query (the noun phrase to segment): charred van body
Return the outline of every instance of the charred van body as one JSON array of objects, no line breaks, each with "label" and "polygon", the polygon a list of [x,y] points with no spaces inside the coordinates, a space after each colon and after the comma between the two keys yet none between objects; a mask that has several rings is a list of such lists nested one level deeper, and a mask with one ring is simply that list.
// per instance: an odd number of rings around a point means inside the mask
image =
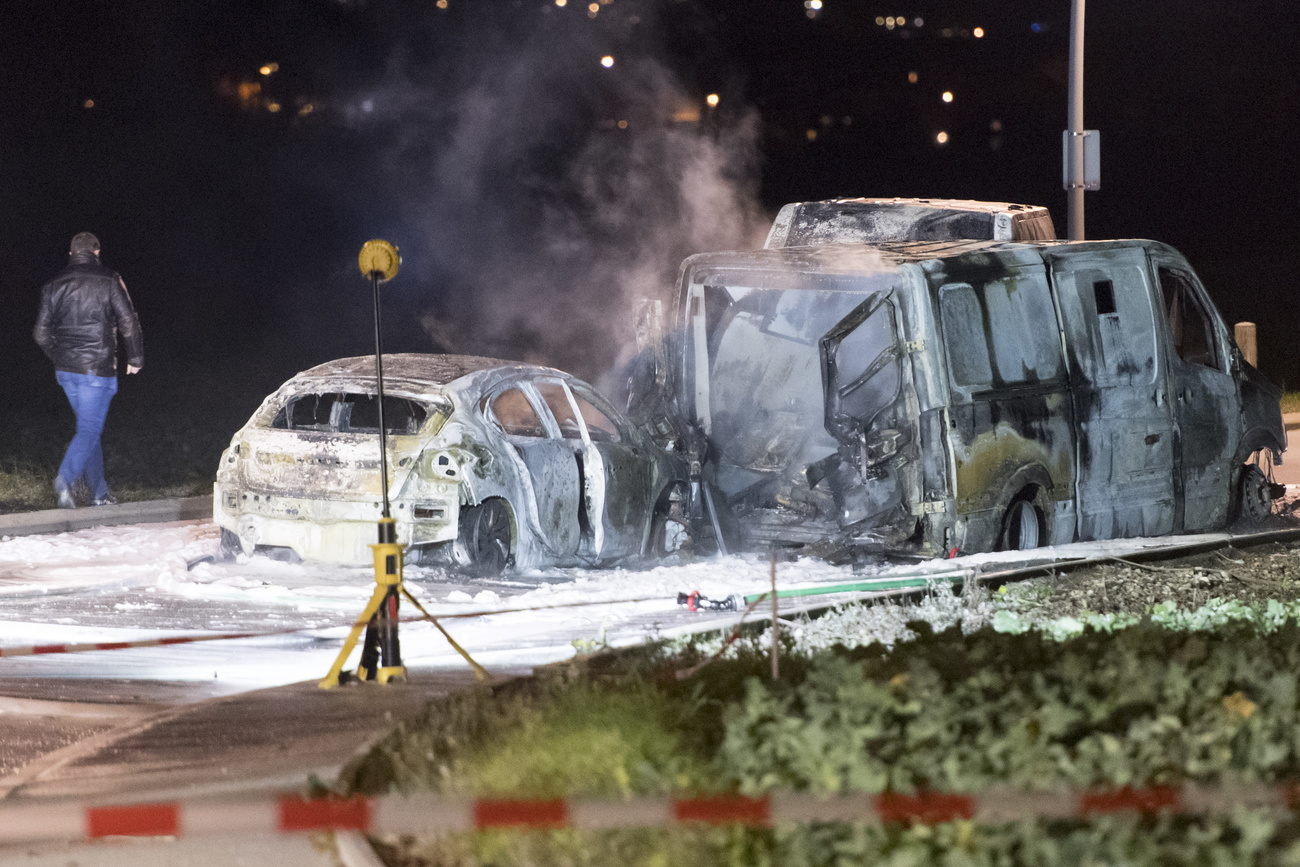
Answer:
[{"label": "charred van body", "polygon": [[823,245],[697,255],[684,262],[676,303],[666,321],[643,327],[648,363],[631,391],[632,413],[693,461],[692,509],[703,531],[734,544],[844,545],[935,553],[1034,547],[1073,541],[1198,531],[1223,527],[1240,512],[1262,518],[1275,491],[1252,458],[1264,452],[1279,462],[1286,442],[1276,389],[1245,361],[1193,270],[1176,250],[1155,241],[1011,242],[962,240]]}]

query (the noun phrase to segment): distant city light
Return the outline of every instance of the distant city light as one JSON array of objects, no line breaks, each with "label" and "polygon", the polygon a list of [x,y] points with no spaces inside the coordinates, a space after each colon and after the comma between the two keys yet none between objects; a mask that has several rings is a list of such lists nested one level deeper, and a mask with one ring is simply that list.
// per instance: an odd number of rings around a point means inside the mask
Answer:
[{"label": "distant city light", "polygon": [[940,145],[945,145],[949,140],[949,134],[945,131],[940,131],[936,136],[936,142]]},{"label": "distant city light", "polygon": [[1035,33],[1039,33],[1043,27],[1037,22],[1031,23],[1031,30]]},{"label": "distant city light", "polygon": [[909,83],[914,84],[918,83],[919,77],[917,72],[913,71],[909,72],[907,76]]},{"label": "distant city light", "polygon": [[886,29],[890,30],[894,29],[895,25],[895,19],[891,16],[885,18],[885,25]]},{"label": "distant city light", "polygon": [[600,63],[605,68],[611,68],[614,64],[614,59],[611,55],[607,55],[602,57]]},{"label": "distant city light", "polygon": [[876,16],[875,23],[879,26],[883,26],[885,23],[885,18],[881,16]]},{"label": "distant city light", "polygon": [[617,123],[618,128],[624,130],[628,128],[628,120],[619,120]]},{"label": "distant city light", "polygon": [[719,95],[715,93],[711,93],[707,95],[706,100],[707,105],[712,108],[717,107],[720,101]]},{"label": "distant city light", "polygon": [[437,0],[436,5],[438,9],[444,9],[448,8],[448,0]]},{"label": "distant city light", "polygon": [[278,113],[281,109],[281,105],[277,102],[271,102],[267,104],[267,110],[273,113]]},{"label": "distant city light", "polygon": [[973,34],[975,38],[982,38],[985,34],[985,30],[981,27],[977,27],[973,29]]},{"label": "distant city light", "polygon": [[809,142],[815,141],[818,135],[818,131],[815,129],[808,129],[806,132],[806,137]]},{"label": "distant city light", "polygon": [[599,11],[599,3],[593,2],[588,5],[588,11],[589,17],[595,17]]},{"label": "distant city light", "polygon": [[1000,119],[993,119],[990,124],[990,130],[995,132],[999,132],[1003,129],[1003,125]]},{"label": "distant city light", "polygon": [[83,108],[89,109],[94,108],[95,104],[94,99],[86,99],[83,104]]},{"label": "distant city light", "polygon": [[948,103],[952,102],[954,98],[952,91],[945,91],[941,97],[943,102]]},{"label": "distant city light", "polygon": [[313,104],[307,103],[300,107],[298,111],[298,116],[304,116],[309,114],[313,112],[314,108]]},{"label": "distant city light", "polygon": [[820,11],[823,7],[822,0],[806,0],[805,5],[806,8],[813,11]]},{"label": "distant city light", "polygon": [[278,63],[273,62],[262,66],[259,71],[262,76],[269,76],[278,71],[279,67]]},{"label": "distant city light", "polygon": [[555,0],[555,5],[559,7],[563,7],[567,5],[567,0]]},{"label": "distant city light", "polygon": [[913,26],[917,28],[922,28],[924,25],[924,19],[920,17],[916,17],[913,22]]}]

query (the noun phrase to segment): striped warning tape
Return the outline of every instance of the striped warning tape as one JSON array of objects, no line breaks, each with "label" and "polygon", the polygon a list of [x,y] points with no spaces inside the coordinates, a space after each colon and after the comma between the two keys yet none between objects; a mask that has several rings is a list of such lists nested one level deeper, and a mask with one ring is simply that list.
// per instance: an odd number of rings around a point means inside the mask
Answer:
[{"label": "striped warning tape", "polygon": [[207,834],[288,833],[333,830],[403,834],[502,829],[522,830],[568,828],[587,830],[698,824],[737,824],[762,827],[816,822],[893,823],[937,823],[962,819],[991,824],[1038,818],[1061,819],[1128,812],[1204,814],[1244,809],[1295,809],[1300,806],[1300,787],[1294,784],[1240,784],[1212,787],[1190,786],[1071,791],[1035,791],[995,787],[977,795],[925,792],[914,794],[850,795],[824,798],[802,793],[780,793],[762,797],[645,798],[603,801],[591,800],[462,799],[429,795],[306,799],[291,794],[212,798],[173,802],[113,804],[89,806],[65,802],[0,806],[0,844],[91,840],[113,836],[183,837]]},{"label": "striped warning tape", "polygon": [[286,630],[282,632],[250,633],[232,633],[190,636],[178,636],[115,642],[49,644],[18,647],[0,647],[0,657],[7,657],[117,650],[145,647],[165,646],[198,642],[265,637],[269,635],[285,634],[299,630]]}]

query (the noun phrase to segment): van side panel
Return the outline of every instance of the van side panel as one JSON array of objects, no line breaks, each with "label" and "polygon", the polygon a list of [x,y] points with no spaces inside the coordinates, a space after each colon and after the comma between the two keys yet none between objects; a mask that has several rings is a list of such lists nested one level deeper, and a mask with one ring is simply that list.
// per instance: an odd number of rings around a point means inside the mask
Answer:
[{"label": "van side panel", "polygon": [[1008,508],[1018,500],[1030,500],[1039,516],[1041,544],[1067,540],[1073,535],[1074,451],[1073,418],[1055,308],[1041,259],[1037,255],[1013,258],[989,255],[942,263],[947,267],[931,275],[950,387],[949,438],[953,453],[957,521],[955,545],[970,552],[1000,547]]},{"label": "van side panel", "polygon": [[1174,471],[1174,433],[1166,370],[1156,339],[1157,316],[1143,248],[1135,246],[1073,249],[1049,256],[1064,329],[1078,429],[1078,471],[1079,539],[1087,540],[1168,534],[1175,529],[1177,505]]}]

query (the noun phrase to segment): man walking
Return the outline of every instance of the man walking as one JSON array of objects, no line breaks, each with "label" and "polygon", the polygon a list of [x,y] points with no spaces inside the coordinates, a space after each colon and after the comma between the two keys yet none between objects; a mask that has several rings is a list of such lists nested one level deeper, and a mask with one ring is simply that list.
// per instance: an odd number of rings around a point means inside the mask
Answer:
[{"label": "man walking", "polygon": [[128,374],[135,374],[143,367],[143,343],[141,327],[121,276],[99,264],[100,244],[95,235],[85,231],[72,237],[69,264],[42,288],[39,312],[34,332],[35,341],[56,366],[56,380],[66,393],[76,417],[76,431],[53,483],[60,508],[76,508],[71,488],[83,475],[91,494],[91,506],[117,503],[104,477],[100,438],[112,397],[117,391],[117,340],[119,332],[126,348]]}]

